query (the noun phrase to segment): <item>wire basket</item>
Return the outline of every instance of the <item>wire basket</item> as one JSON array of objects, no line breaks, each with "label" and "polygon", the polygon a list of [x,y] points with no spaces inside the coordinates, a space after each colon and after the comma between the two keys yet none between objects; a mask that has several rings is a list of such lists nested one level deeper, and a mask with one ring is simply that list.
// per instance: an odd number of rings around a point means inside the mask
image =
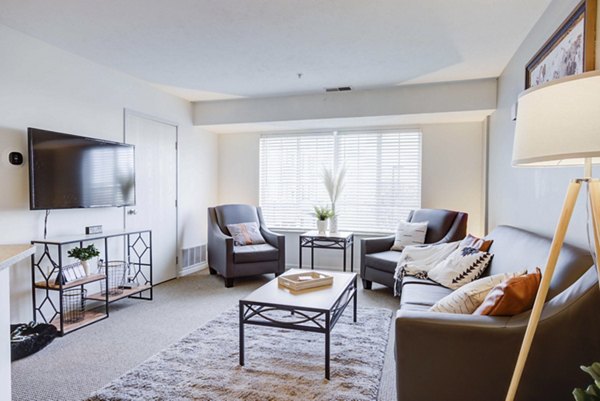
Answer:
[{"label": "wire basket", "polygon": [[71,289],[63,290],[62,301],[63,299],[63,310],[62,315],[63,319],[63,323],[73,323],[78,322],[84,319],[87,290],[82,288],[75,288]]},{"label": "wire basket", "polygon": [[100,260],[98,264],[98,274],[107,274],[108,288],[104,280],[100,281],[102,295],[106,295],[108,289],[108,295],[118,295],[123,293],[126,273],[128,269],[127,263],[123,261],[115,261],[105,262]]}]

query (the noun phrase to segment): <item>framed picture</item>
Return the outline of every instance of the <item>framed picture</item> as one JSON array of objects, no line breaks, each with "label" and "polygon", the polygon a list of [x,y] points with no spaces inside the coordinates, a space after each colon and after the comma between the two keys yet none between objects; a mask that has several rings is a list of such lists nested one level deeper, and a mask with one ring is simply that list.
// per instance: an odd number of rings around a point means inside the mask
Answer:
[{"label": "framed picture", "polygon": [[580,74],[595,69],[595,41],[597,6],[597,0],[583,0],[527,64],[526,68],[525,89],[547,82],[567,76]]}]

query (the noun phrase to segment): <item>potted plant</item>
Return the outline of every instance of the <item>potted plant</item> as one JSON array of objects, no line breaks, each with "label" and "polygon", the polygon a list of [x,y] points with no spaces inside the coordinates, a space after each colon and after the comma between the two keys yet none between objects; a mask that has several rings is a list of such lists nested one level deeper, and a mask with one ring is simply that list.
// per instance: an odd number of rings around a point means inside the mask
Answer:
[{"label": "potted plant", "polygon": [[590,375],[594,381],[593,383],[588,386],[585,390],[580,388],[574,389],[573,394],[576,401],[589,401],[600,400],[600,363],[595,362],[590,366],[581,366],[582,370]]},{"label": "potted plant", "polygon": [[325,233],[327,230],[327,219],[332,216],[332,210],[328,207],[324,207],[314,206],[314,214],[317,218],[317,226],[319,233]]},{"label": "potted plant", "polygon": [[336,203],[344,187],[344,180],[346,172],[345,166],[342,166],[339,170],[335,171],[327,168],[323,168],[322,176],[324,184],[329,196],[332,207],[331,209],[330,232],[337,232],[337,224]]},{"label": "potted plant", "polygon": [[89,275],[89,266],[88,262],[91,258],[96,257],[100,255],[100,253],[93,243],[86,247],[77,247],[72,249],[68,251],[68,256],[78,259],[81,263],[85,271],[86,275]]}]

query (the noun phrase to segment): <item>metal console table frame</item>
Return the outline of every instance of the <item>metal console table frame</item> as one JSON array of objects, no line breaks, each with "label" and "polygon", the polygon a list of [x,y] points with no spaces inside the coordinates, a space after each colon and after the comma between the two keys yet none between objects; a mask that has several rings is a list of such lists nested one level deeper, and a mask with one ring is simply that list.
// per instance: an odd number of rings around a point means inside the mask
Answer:
[{"label": "metal console table frame", "polygon": [[311,269],[314,269],[314,249],[327,249],[342,250],[343,254],[343,271],[346,272],[347,258],[347,251],[349,246],[351,250],[350,257],[350,271],[353,272],[354,248],[354,235],[352,232],[326,233],[320,233],[317,231],[310,231],[299,235],[299,268],[302,269],[302,248],[311,248]]},{"label": "metal console table frame", "polygon": [[[30,243],[41,249],[41,254],[37,251],[31,257],[33,320],[37,322],[39,317],[46,323],[55,324],[61,336],[109,317],[109,303],[128,297],[147,300],[153,300],[152,253],[152,230],[134,230],[107,233],[76,236],[67,236],[41,240],[34,240]],[[62,275],[63,262],[66,249],[75,246],[83,247],[84,243],[102,242],[103,247],[101,255],[108,263],[109,259],[109,239],[121,238],[124,256],[130,268],[134,272],[131,276],[132,282],[142,282],[142,284],[128,288],[124,287],[121,293],[114,295],[108,294],[109,282],[107,274],[90,274],[86,277],[65,283],[55,281],[57,275]],[[63,294],[64,290],[78,287],[83,289],[85,284],[104,281],[105,287],[104,294],[99,293],[86,296],[87,300],[103,302],[102,306],[93,310],[86,311],[83,319],[79,322],[66,324],[63,318]],[[58,300],[53,300],[51,292],[58,293]],[[42,296],[38,297],[35,291],[43,291]]]},{"label": "metal console table frame", "polygon": [[[296,302],[285,303],[285,299],[280,298],[283,293],[276,293],[278,283],[276,278],[245,298],[239,301],[239,365],[244,366],[245,362],[244,325],[254,325],[312,332],[325,334],[325,378],[330,380],[330,340],[331,332],[349,303],[353,300],[353,322],[357,322],[357,274],[353,273],[328,273],[334,275],[334,286],[337,279],[341,286],[331,296],[332,304],[321,306],[310,298],[311,292],[293,296],[298,297],[307,296],[303,299],[298,298]],[[277,315],[280,311],[291,312],[287,319],[282,319],[281,314]],[[291,274],[301,272],[295,268],[284,274]],[[285,289],[278,289],[283,292],[288,293]],[[283,303],[277,303],[279,298]]]}]

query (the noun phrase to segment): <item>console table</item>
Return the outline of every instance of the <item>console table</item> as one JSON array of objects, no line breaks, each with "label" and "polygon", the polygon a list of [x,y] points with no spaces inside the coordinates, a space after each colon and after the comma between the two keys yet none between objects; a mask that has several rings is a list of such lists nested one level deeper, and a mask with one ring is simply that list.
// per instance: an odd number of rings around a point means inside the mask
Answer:
[{"label": "console table", "polygon": [[[109,304],[124,298],[131,298],[153,300],[152,263],[152,230],[135,230],[75,236],[65,236],[48,239],[30,241],[36,248],[36,252],[31,258],[33,320],[37,322],[40,317],[44,322],[56,325],[61,336],[109,317]],[[62,277],[66,251],[76,246],[80,247],[91,243],[100,243],[101,256],[107,263],[118,260],[126,262],[129,270],[128,278],[130,282],[124,284],[115,295],[109,291],[109,272],[91,272],[85,277],[64,283],[56,279],[57,275]],[[105,290],[85,296],[85,300],[96,302],[95,308],[86,309],[82,319],[74,322],[64,322],[63,294],[65,290],[77,288],[83,289],[87,284],[103,282]],[[114,253],[121,255],[118,259],[113,258]]]},{"label": "console table", "polygon": [[299,268],[302,269],[302,248],[311,248],[311,269],[314,269],[314,249],[327,249],[342,250],[343,254],[343,271],[346,272],[347,258],[347,251],[350,246],[350,271],[353,272],[354,240],[354,234],[351,232],[341,232],[333,233],[329,232],[321,233],[317,231],[309,231],[299,235]]}]

